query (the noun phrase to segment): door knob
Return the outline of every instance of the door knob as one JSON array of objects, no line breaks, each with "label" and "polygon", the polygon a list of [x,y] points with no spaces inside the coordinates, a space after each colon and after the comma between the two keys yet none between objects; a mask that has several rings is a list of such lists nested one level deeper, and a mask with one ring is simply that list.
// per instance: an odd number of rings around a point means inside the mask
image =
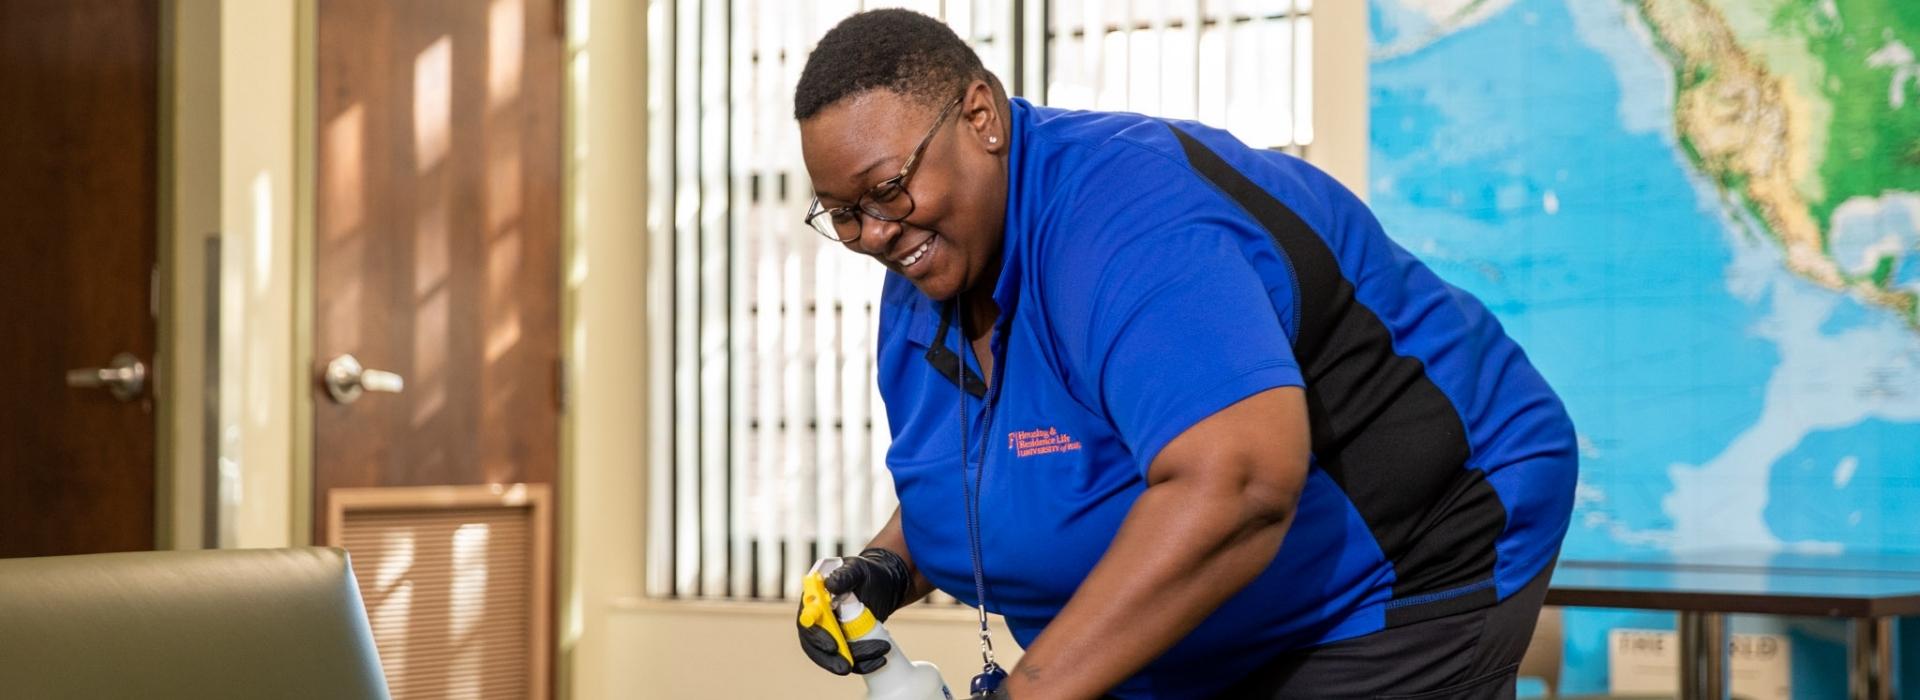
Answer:
[{"label": "door knob", "polygon": [[352,404],[364,392],[401,393],[404,387],[404,379],[399,375],[391,372],[365,368],[352,354],[343,354],[329,362],[324,377],[324,382],[331,397],[340,404]]},{"label": "door knob", "polygon": [[106,368],[88,368],[69,370],[66,374],[66,383],[69,387],[82,388],[105,388],[117,399],[123,402],[131,401],[139,397],[144,388],[147,377],[147,367],[132,354],[123,352],[114,356]]}]

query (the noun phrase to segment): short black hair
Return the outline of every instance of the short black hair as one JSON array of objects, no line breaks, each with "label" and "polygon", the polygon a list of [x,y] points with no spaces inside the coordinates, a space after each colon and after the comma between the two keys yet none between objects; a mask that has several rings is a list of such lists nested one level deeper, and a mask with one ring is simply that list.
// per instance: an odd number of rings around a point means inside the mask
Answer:
[{"label": "short black hair", "polygon": [[875,89],[890,90],[934,106],[956,97],[972,79],[985,78],[994,83],[976,53],[949,26],[927,15],[903,9],[879,9],[852,14],[827,32],[809,57],[796,86],[794,116],[802,122],[840,100]]}]

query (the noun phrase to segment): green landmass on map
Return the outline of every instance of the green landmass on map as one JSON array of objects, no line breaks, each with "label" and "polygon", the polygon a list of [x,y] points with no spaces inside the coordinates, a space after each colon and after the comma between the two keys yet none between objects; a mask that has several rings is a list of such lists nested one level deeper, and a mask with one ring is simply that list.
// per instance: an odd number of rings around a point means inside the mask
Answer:
[{"label": "green landmass on map", "polygon": [[1802,37],[1826,74],[1821,90],[1833,106],[1833,117],[1825,135],[1829,144],[1818,174],[1826,186],[1827,197],[1812,204],[1816,219],[1828,222],[1834,209],[1849,198],[1859,196],[1874,197],[1890,191],[1920,192],[1920,84],[1907,83],[1905,105],[1895,108],[1889,98],[1897,67],[1874,64],[1873,55],[1897,44],[1920,50],[1920,3],[1909,0],[1795,0],[1778,7],[1773,26],[1784,34]]},{"label": "green landmass on map", "polygon": [[1883,252],[1866,269],[1834,257],[1831,238],[1835,210],[1844,202],[1899,192],[1920,193],[1920,29],[1920,0],[1631,0],[1675,72],[1675,129],[1685,155],[1735,203],[1751,215],[1784,250],[1787,267],[1797,275],[1831,289],[1850,292],[1901,317],[1910,327],[1920,331],[1920,300],[1913,290],[1893,287],[1900,266],[1918,264],[1913,249]]}]

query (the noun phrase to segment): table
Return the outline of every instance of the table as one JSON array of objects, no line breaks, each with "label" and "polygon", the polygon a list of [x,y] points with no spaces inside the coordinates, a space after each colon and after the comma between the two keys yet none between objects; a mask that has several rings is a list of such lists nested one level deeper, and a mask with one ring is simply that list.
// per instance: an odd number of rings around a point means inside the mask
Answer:
[{"label": "table", "polygon": [[1897,697],[1893,664],[1893,618],[1920,614],[1920,556],[1750,552],[1746,551],[1699,551],[1639,555],[1604,561],[1563,559],[1556,569],[1546,601],[1547,605],[1673,611],[1679,616],[1681,695],[1688,700],[1726,699],[1727,614],[1832,617],[1850,618],[1849,669],[1850,698],[1878,700]]}]

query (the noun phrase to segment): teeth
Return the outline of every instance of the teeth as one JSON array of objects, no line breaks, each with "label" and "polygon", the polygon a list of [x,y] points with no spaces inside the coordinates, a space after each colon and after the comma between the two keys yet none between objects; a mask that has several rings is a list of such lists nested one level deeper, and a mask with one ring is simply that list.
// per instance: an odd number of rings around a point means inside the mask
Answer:
[{"label": "teeth", "polygon": [[911,266],[924,256],[929,248],[932,241],[931,239],[923,243],[915,249],[912,253],[901,261],[903,267]]}]

